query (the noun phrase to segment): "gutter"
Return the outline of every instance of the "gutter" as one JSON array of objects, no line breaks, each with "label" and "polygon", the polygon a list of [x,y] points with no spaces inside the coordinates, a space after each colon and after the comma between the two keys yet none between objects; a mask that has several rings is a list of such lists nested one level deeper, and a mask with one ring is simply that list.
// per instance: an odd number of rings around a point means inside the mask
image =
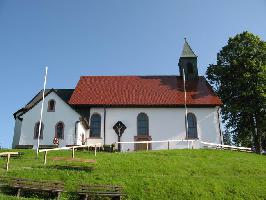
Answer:
[{"label": "gutter", "polygon": [[104,146],[106,143],[106,109],[104,106]]}]

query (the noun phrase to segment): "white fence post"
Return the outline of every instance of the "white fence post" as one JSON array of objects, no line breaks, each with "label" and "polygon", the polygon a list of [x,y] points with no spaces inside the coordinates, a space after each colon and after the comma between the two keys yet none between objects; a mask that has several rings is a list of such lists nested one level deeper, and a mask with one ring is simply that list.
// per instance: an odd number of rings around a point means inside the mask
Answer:
[{"label": "white fence post", "polygon": [[73,146],[72,151],[72,158],[74,158],[75,157],[74,148]]},{"label": "white fence post", "polygon": [[44,164],[48,163],[47,162],[47,153],[49,152],[45,151],[44,158]]},{"label": "white fence post", "polygon": [[7,159],[6,168],[7,172],[9,169],[10,155],[11,154],[7,154]]}]

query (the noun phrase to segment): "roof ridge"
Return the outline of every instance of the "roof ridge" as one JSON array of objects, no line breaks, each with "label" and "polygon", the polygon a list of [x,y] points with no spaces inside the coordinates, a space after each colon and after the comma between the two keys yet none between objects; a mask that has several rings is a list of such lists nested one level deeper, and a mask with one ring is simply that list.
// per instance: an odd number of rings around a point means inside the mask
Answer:
[{"label": "roof ridge", "polygon": [[80,76],[80,78],[85,77],[155,77],[170,76],[172,77],[177,76],[179,75],[90,75],[86,76],[82,75],[84,76]]},{"label": "roof ridge", "polygon": [[[51,89],[56,90],[70,90],[75,88],[47,88],[44,90],[53,90]],[[43,91],[43,89],[39,90],[42,91]]]},{"label": "roof ridge", "polygon": [[[96,75],[90,75],[86,76],[80,76],[80,78],[88,78],[93,77],[97,78],[102,77],[183,77],[180,75],[105,75],[107,76],[103,75],[104,76],[98,75],[100,76]],[[205,78],[205,76],[201,75],[197,76],[200,78],[202,77]]]}]

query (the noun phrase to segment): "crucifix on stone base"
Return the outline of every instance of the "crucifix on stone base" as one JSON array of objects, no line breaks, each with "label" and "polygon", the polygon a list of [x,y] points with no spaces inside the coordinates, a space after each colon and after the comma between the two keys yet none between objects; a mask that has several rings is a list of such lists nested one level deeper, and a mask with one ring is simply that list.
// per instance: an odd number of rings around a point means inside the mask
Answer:
[{"label": "crucifix on stone base", "polygon": [[[120,121],[118,121],[113,127],[113,128],[118,136],[118,142],[120,142],[121,137],[127,127]],[[121,149],[121,145],[122,144],[118,143],[118,150],[120,153]]]}]

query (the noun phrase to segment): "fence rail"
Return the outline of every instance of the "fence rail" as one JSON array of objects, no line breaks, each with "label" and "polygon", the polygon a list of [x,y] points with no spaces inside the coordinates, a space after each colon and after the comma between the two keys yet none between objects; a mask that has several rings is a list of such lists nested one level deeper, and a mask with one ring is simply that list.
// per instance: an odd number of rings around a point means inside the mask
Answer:
[{"label": "fence rail", "polygon": [[170,144],[173,142],[187,142],[187,147],[189,150],[190,146],[193,150],[194,146],[194,142],[197,141],[201,144],[209,146],[213,146],[217,148],[218,147],[226,149],[240,150],[250,152],[252,151],[251,148],[245,147],[240,147],[228,145],[224,145],[216,143],[211,143],[198,140],[191,140],[179,139],[175,140],[170,140],[152,141],[140,141],[122,142],[116,142],[116,144],[121,144],[121,152],[123,148],[122,144],[147,144],[147,150],[149,150],[149,144],[154,143],[167,143],[168,145],[168,149],[170,149]]},{"label": "fence rail", "polygon": [[217,144],[215,143],[210,143],[201,141],[201,143],[206,145],[219,147],[224,148],[234,149],[248,151],[252,151],[251,148],[245,147],[240,147],[228,145]]},{"label": "fence rail", "polygon": [[190,145],[193,150],[194,146],[194,141],[198,141],[196,140],[188,140],[182,139],[178,139],[176,140],[169,140],[153,141],[140,141],[124,142],[116,142],[116,144],[121,144],[121,152],[123,149],[123,144],[146,144],[146,149],[149,150],[149,144],[154,143],[167,143],[168,151],[170,148],[170,144],[173,142],[187,142],[187,148],[190,148]]}]

